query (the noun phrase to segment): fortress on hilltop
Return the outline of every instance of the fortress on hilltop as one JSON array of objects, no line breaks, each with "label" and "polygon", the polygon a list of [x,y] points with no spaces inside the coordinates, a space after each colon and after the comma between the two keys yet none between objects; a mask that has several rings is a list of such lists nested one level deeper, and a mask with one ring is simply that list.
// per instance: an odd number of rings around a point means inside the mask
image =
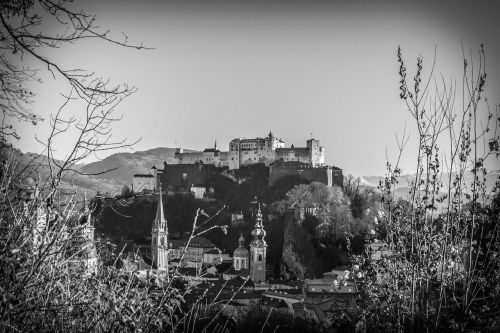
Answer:
[{"label": "fortress on hilltop", "polygon": [[319,141],[312,138],[308,140],[306,147],[295,148],[293,145],[289,148],[285,148],[285,144],[282,140],[277,138],[270,132],[267,137],[261,138],[259,137],[250,139],[244,138],[237,138],[232,140],[229,144],[229,151],[220,151],[215,143],[214,148],[208,148],[201,152],[183,152],[183,148],[178,148],[175,155],[176,164],[204,164],[213,165],[219,167],[228,167],[229,170],[238,169],[242,166],[261,163],[267,166],[279,160],[300,162],[313,167],[325,166],[325,152]]},{"label": "fortress on hilltop", "polygon": [[151,173],[134,175],[133,184],[133,191],[138,192],[145,190],[156,191],[160,183],[167,189],[181,189],[194,192],[201,198],[208,189],[208,185],[215,175],[221,173],[233,178],[239,169],[259,164],[268,168],[268,183],[270,187],[280,179],[286,176],[293,176],[305,179],[310,182],[314,181],[323,183],[329,186],[343,186],[343,177],[341,168],[325,165],[325,149],[320,145],[320,141],[313,138],[306,141],[306,147],[293,147],[285,148],[285,142],[270,133],[265,137],[249,138],[237,138],[230,141],[228,151],[219,151],[216,141],[213,148],[207,148],[202,151],[184,152],[182,148],[177,148],[175,153],[174,160],[169,163],[163,162],[163,170],[153,166]]}]

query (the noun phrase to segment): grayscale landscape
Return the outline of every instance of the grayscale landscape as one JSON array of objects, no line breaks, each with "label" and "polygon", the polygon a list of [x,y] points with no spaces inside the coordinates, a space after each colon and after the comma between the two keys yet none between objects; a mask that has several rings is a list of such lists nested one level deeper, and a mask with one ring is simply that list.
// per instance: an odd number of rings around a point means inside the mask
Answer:
[{"label": "grayscale landscape", "polygon": [[0,108],[3,116],[0,131],[0,332],[478,332],[500,332],[500,43],[499,6],[490,1],[259,1],[0,0]]}]

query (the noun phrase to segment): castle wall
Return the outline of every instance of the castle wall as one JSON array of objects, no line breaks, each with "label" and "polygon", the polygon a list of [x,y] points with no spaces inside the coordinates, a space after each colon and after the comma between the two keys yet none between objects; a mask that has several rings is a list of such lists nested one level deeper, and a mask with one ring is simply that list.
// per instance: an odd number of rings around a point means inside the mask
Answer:
[{"label": "castle wall", "polygon": [[277,160],[282,159],[285,161],[295,161],[312,165],[313,166],[324,166],[324,150],[319,141],[314,139],[307,140],[307,148],[284,148],[284,142],[276,138],[271,133],[266,138],[255,138],[249,139],[241,138],[233,139],[229,145],[229,151],[223,152],[216,149],[207,149],[202,152],[188,152],[184,153],[180,148],[175,156],[177,164],[198,164],[200,163],[212,165],[219,167],[228,167],[230,170],[237,169],[242,165],[249,165],[262,163],[268,166]]},{"label": "castle wall", "polygon": [[340,187],[343,188],[343,179],[344,181],[342,170],[338,168],[333,168],[332,171],[332,184]]},{"label": "castle wall", "polygon": [[217,166],[218,167],[230,167],[230,152],[213,151],[193,152],[183,152],[179,149],[175,156],[176,158],[174,163],[179,164],[200,164],[200,163]]},{"label": "castle wall", "polygon": [[297,167],[285,166],[281,167],[271,166],[269,172],[269,186],[273,186],[276,181],[285,176],[298,176],[303,178],[311,182],[315,181],[320,182],[326,185],[331,186],[335,185],[342,186],[341,177],[339,179],[339,171],[342,176],[342,170],[335,170],[335,177],[334,175],[334,171],[332,168],[324,167],[320,168],[306,167]]},{"label": "castle wall", "polygon": [[215,166],[211,165],[195,164],[164,164],[164,171],[159,175],[161,178],[161,183],[163,187],[176,189],[178,188],[189,189],[193,186],[204,186],[207,182],[215,173]]},{"label": "castle wall", "polygon": [[310,152],[308,148],[278,148],[280,149],[276,149],[276,160],[281,159],[286,162],[290,161],[294,161],[309,164],[311,163],[310,154]]}]

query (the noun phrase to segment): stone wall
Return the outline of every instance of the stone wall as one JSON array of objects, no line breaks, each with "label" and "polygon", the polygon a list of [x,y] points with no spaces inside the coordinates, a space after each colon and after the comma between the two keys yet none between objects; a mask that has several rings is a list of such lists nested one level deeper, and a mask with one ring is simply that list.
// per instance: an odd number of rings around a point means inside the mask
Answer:
[{"label": "stone wall", "polygon": [[290,161],[294,161],[302,163],[311,164],[310,149],[306,148],[279,148],[277,149],[276,150],[276,155],[275,160],[277,160],[281,159],[286,162]]},{"label": "stone wall", "polygon": [[194,164],[164,164],[163,172],[159,174],[161,182],[162,188],[179,189],[189,189],[193,186],[205,186],[209,180],[216,174],[216,168],[214,165]]},{"label": "stone wall", "polygon": [[269,171],[269,186],[271,186],[277,181],[281,178],[285,176],[298,176],[305,179],[310,182],[316,181],[324,184],[330,186],[336,185],[342,187],[343,183],[342,170],[338,169],[339,168],[323,167],[316,168],[310,167],[279,166],[270,166]]}]

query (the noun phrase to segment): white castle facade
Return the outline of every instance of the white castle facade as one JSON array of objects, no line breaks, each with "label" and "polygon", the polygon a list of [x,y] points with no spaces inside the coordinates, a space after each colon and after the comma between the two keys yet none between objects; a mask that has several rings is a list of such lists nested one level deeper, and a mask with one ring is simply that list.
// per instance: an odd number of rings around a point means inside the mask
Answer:
[{"label": "white castle facade", "polygon": [[237,138],[232,140],[229,144],[229,151],[221,151],[217,149],[217,144],[212,148],[205,149],[203,152],[185,152],[180,148],[176,150],[175,159],[177,164],[205,164],[214,165],[218,167],[227,167],[230,169],[238,169],[243,165],[249,165],[259,163],[263,163],[267,166],[276,161],[281,160],[285,162],[294,161],[308,164],[313,167],[325,166],[325,152],[324,148],[320,146],[319,140],[309,139],[306,147],[295,148],[293,145],[289,148],[285,148],[285,144],[282,140],[277,138],[270,132],[268,136],[263,138],[258,137],[250,139],[244,138]]}]

